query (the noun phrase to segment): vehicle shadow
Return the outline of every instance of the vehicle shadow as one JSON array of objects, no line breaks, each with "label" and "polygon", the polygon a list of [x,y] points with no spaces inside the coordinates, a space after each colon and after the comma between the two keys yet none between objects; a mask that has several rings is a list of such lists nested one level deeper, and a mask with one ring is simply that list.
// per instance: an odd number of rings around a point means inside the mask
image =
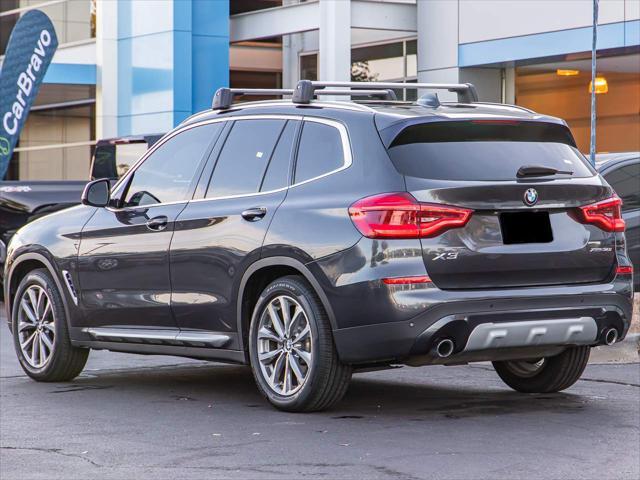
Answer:
[{"label": "vehicle shadow", "polygon": [[[313,414],[339,419],[360,419],[377,417],[400,418],[411,421],[424,421],[438,418],[457,419],[543,412],[550,413],[580,413],[588,409],[591,416],[598,406],[583,396],[572,393],[540,394],[521,394],[504,387],[482,367],[456,367],[456,369],[471,369],[457,376],[450,367],[438,372],[437,367],[420,369],[425,373],[417,378],[410,369],[411,378],[397,379],[392,371],[355,375],[344,400],[330,411]],[[92,372],[88,371],[71,383],[50,384],[46,387],[54,397],[83,392],[86,394],[104,396],[126,393],[128,398],[155,404],[168,404],[178,401],[223,405],[234,410],[250,408],[267,409],[279,414],[259,395],[249,367],[203,363],[183,366],[167,366]],[[44,384],[35,384],[39,390]]]}]

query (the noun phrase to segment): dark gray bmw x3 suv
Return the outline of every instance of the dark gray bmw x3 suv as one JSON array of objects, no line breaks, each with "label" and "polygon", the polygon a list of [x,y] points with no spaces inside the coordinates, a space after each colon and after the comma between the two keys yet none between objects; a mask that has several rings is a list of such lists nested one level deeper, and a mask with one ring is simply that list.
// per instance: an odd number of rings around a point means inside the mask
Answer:
[{"label": "dark gray bmw x3 suv", "polygon": [[[38,219],[18,231],[8,247],[5,275],[6,307],[19,361],[29,376],[40,381],[68,381],[81,373],[91,349],[180,356],[250,364],[260,391],[278,408],[293,412],[325,409],[342,399],[353,371],[401,364],[420,365],[492,361],[500,378],[520,392],[554,392],[570,387],[584,371],[591,347],[620,341],[628,331],[632,307],[632,268],[626,250],[620,199],[581,155],[565,122],[514,106],[479,103],[472,85],[358,84],[302,81],[291,91],[220,89],[214,97],[214,108],[191,117],[161,139],[111,190],[107,180],[96,180],[86,187],[81,205]],[[433,93],[413,102],[396,101],[394,88],[443,88],[458,93],[459,102],[442,104]],[[293,99],[232,104],[236,94],[291,94]],[[351,101],[337,101],[339,95],[352,97]]]}]

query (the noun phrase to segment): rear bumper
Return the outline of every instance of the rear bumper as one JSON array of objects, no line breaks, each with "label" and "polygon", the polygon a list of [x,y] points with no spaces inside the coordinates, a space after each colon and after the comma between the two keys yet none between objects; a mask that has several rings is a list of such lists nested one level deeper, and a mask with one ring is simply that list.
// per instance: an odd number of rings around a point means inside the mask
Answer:
[{"label": "rear bumper", "polygon": [[[384,278],[429,275],[420,241],[411,239],[384,241],[363,238],[351,248],[308,264],[325,291],[334,318],[333,331],[338,353],[342,361],[352,364],[396,363],[446,363],[532,357],[539,354],[551,355],[562,351],[568,345],[584,344],[597,345],[605,329],[616,328],[619,341],[625,337],[631,321],[633,289],[630,276],[620,276],[597,283],[580,283],[498,288],[441,289],[432,283],[401,285],[385,285]],[[432,354],[434,343],[441,338],[451,338],[455,344],[453,355],[444,359]],[[486,345],[481,348],[473,347],[477,336]],[[585,331],[584,336],[573,333],[577,328]],[[488,276],[500,276],[493,272],[487,272]],[[551,274],[548,282],[557,280]],[[489,337],[504,337],[488,341]],[[565,328],[559,324],[569,321]]]},{"label": "rear bumper", "polygon": [[[406,321],[383,323],[334,330],[334,336],[341,361],[352,364],[391,362],[414,364],[450,364],[463,362],[521,358],[552,355],[571,345],[603,345],[604,332],[615,327],[620,341],[626,336],[631,321],[632,301],[627,294],[611,292],[611,283],[600,293],[566,295],[497,297],[474,300],[449,301],[435,305]],[[454,342],[453,354],[445,358],[439,357],[435,350],[438,341],[447,338]]]}]

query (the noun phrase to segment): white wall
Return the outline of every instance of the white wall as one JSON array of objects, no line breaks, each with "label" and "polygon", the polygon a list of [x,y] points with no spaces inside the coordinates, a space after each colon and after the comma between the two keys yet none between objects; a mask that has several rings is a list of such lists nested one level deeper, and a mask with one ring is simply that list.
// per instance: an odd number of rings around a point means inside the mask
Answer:
[{"label": "white wall", "polygon": [[[592,23],[592,0],[459,0],[460,7],[459,16],[459,43],[467,43],[582,27],[589,27]],[[640,2],[636,0],[601,0],[599,10],[599,24],[618,22],[640,18]]]}]

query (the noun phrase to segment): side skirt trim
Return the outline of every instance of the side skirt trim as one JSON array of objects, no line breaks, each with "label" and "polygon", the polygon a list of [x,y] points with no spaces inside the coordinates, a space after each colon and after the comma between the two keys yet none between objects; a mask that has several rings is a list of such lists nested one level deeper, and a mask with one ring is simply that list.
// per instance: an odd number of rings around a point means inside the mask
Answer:
[{"label": "side skirt trim", "polygon": [[165,344],[180,346],[222,348],[230,342],[231,338],[229,335],[216,333],[193,331],[163,330],[125,328],[99,327],[101,328],[85,328],[81,330],[86,333],[96,340],[119,342],[150,344]]},{"label": "side skirt trim", "polygon": [[166,355],[206,360],[213,360],[227,363],[246,364],[244,352],[236,350],[231,350],[170,345],[99,341],[72,341],[72,346],[88,348],[99,350],[107,350],[117,352],[142,354],[157,355]]}]

